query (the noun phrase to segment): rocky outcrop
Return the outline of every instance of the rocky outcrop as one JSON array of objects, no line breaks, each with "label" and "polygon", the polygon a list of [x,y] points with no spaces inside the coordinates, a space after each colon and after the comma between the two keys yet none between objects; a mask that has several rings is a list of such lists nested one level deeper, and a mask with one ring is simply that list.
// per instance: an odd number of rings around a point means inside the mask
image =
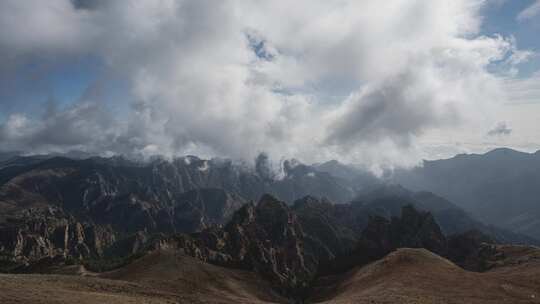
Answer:
[{"label": "rocky outcrop", "polygon": [[317,263],[321,260],[331,260],[338,256],[351,251],[357,243],[359,233],[361,230],[357,225],[364,220],[359,220],[353,206],[349,204],[334,204],[325,199],[321,200],[308,196],[294,202],[292,209],[297,215],[298,219],[302,226],[305,235],[305,244],[306,258],[310,259],[313,263]]},{"label": "rocky outcrop", "polygon": [[346,271],[355,266],[362,265],[381,258],[391,252],[399,248],[407,247],[412,248],[424,248],[443,256],[447,254],[448,247],[446,238],[430,213],[416,210],[413,206],[407,205],[402,208],[401,217],[393,217],[389,219],[379,216],[370,216],[367,225],[358,238],[357,246],[350,252],[341,255],[332,260],[322,263],[319,269],[319,274],[324,275]]},{"label": "rocky outcrop", "polygon": [[451,236],[448,239],[448,248],[449,248],[447,256],[455,263],[465,269],[472,271],[485,271],[491,268],[494,262],[502,257],[500,253],[497,250],[497,246],[491,238],[480,232],[475,230],[472,230],[464,233]]},{"label": "rocky outcrop", "polygon": [[392,217],[391,222],[391,243],[394,248],[408,247],[411,248],[424,248],[440,255],[446,254],[447,250],[447,241],[439,226],[430,212],[416,210],[412,205],[402,207],[401,218]]},{"label": "rocky outcrop", "polygon": [[230,236],[230,240],[225,247],[232,252],[234,257],[263,274],[282,285],[290,286],[296,289],[306,284],[314,273],[315,269],[308,269],[304,260],[303,235],[302,228],[298,221],[296,216],[285,204],[266,194],[261,199],[256,207],[252,205],[247,205],[239,212],[233,218],[225,228],[226,233]]},{"label": "rocky outcrop", "polygon": [[230,220],[235,211],[245,204],[246,202],[242,197],[225,191],[221,189],[210,188],[192,190],[180,195],[176,201],[173,211],[173,221],[175,226],[175,230],[179,232],[192,232],[199,231],[217,225],[224,225]]},{"label": "rocky outcrop", "polygon": [[236,212],[228,224],[220,228],[215,227],[190,236],[180,235],[174,238],[178,248],[184,253],[215,264],[252,270],[269,280],[279,291],[293,297],[300,297],[303,291],[307,289],[316,272],[316,267],[307,263],[304,258],[304,234],[296,216],[285,203],[277,200],[269,195],[264,195],[256,206],[250,202]]},{"label": "rocky outcrop", "polygon": [[[174,238],[175,245],[181,252],[204,261],[224,266],[241,268],[255,271],[270,281],[283,293],[298,299],[309,290],[312,280],[317,276],[344,271],[380,258],[398,248],[405,247],[426,248],[435,253],[447,254],[447,241],[430,213],[418,211],[412,206],[403,207],[402,216],[389,219],[377,216],[370,217],[367,226],[359,235],[355,236],[354,231],[346,228],[340,223],[335,209],[327,202],[322,202],[309,197],[297,202],[292,209],[269,195],[264,195],[257,205],[250,203],[246,204],[235,213],[229,223],[222,227],[215,227],[190,235],[179,235]],[[314,238],[319,245],[327,242],[326,251],[317,251],[318,248],[310,243]],[[328,252],[340,252],[330,259]],[[343,245],[346,241],[355,245]]]},{"label": "rocky outcrop", "polygon": [[31,209],[26,210],[20,217],[12,218],[6,223],[0,224],[0,254],[6,259],[22,263],[28,263],[48,257],[61,256],[79,259],[94,256],[101,256],[105,247],[111,245],[115,240],[115,234],[109,229],[89,223],[82,223],[52,207],[45,210]]}]

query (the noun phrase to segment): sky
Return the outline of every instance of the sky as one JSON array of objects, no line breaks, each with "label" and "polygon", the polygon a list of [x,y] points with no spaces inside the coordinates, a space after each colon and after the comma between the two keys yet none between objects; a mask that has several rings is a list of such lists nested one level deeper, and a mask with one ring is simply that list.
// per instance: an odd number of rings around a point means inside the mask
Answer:
[{"label": "sky", "polygon": [[296,158],[308,163],[334,159],[373,167],[414,165],[425,159],[448,157],[458,153],[480,153],[501,146],[527,151],[540,149],[540,16],[540,0],[390,0],[386,1],[324,0],[273,1],[245,0],[137,0],[116,1],[94,0],[2,0],[0,4],[0,150],[45,153],[78,150],[105,156],[119,154],[139,158],[160,154],[169,157],[191,154],[250,160],[265,151],[272,159]]}]

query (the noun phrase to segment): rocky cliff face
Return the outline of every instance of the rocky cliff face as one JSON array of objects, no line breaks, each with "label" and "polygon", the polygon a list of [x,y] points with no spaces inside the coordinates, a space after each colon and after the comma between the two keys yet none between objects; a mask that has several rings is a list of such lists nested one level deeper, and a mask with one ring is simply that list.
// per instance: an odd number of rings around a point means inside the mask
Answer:
[{"label": "rocky cliff face", "polygon": [[[141,235],[187,233],[210,231],[210,227],[226,225],[234,213],[250,199],[257,199],[267,192],[292,200],[308,193],[331,196],[340,202],[352,196],[352,190],[340,184],[327,173],[314,171],[308,166],[297,164],[287,166],[287,176],[280,179],[264,177],[242,165],[226,160],[204,160],[191,156],[170,161],[158,160],[143,165],[120,158],[94,158],[83,160],[54,157],[19,157],[0,163],[0,243],[2,255],[12,260],[25,261],[60,255],[71,258],[99,257],[108,252],[128,254],[136,248],[144,247]],[[268,252],[262,251],[261,259],[272,259]],[[107,250],[114,242],[119,242],[111,250]],[[256,232],[247,237],[255,237]],[[290,234],[298,232],[291,229]]]},{"label": "rocky cliff face", "polygon": [[338,256],[346,253],[353,249],[358,240],[358,237],[363,228],[364,214],[359,214],[351,204],[341,204],[337,205],[325,200],[321,200],[308,196],[295,202],[291,209],[296,213],[304,231],[307,256],[307,258],[317,263],[321,260],[331,260]]},{"label": "rocky cliff face", "polygon": [[215,225],[224,225],[230,220],[236,210],[243,206],[247,202],[241,196],[229,193],[221,189],[209,188],[197,189],[189,191],[179,196],[176,202],[176,205],[172,213],[171,219],[174,224],[174,230],[181,232],[189,232],[200,231]]},{"label": "rocky cliff face", "polygon": [[442,255],[447,255],[447,240],[440,228],[433,218],[432,213],[416,210],[413,206],[407,205],[402,208],[401,217],[393,217],[389,219],[381,216],[369,216],[367,225],[357,237],[357,241],[354,248],[349,251],[339,255],[335,258],[328,261],[322,261],[319,270],[319,275],[324,275],[346,271],[355,266],[362,265],[381,258],[391,252],[398,248],[406,247],[413,248],[425,248],[435,253]]},{"label": "rocky cliff face", "polygon": [[303,232],[295,214],[289,209],[285,203],[277,200],[269,195],[264,195],[256,206],[248,205],[241,209],[224,229],[229,237],[226,247],[235,259],[239,260],[280,285],[285,286],[286,292],[297,291],[307,286],[315,272],[315,268],[309,268],[304,259],[304,251]]},{"label": "rocky cliff face", "polygon": [[225,227],[208,229],[190,236],[180,235],[175,238],[176,246],[185,253],[205,261],[220,265],[247,269],[255,271],[268,280],[282,293],[297,298],[306,289],[316,273],[316,265],[308,263],[305,259],[304,244],[304,234],[296,216],[284,202],[279,201],[271,196],[265,194],[256,205],[250,203],[245,205],[235,213],[230,222]]},{"label": "rocky cliff face", "polygon": [[115,233],[109,228],[79,221],[65,214],[61,210],[51,207],[44,210],[36,209],[27,209],[18,216],[0,224],[0,255],[6,259],[25,264],[39,260],[46,257],[62,256],[80,259],[95,256],[101,256],[105,248],[115,242]]},{"label": "rocky cliff face", "polygon": [[[213,225],[223,225],[230,219],[233,213],[246,202],[242,197],[218,188],[196,188],[206,183],[201,181],[203,172],[197,169],[186,175],[185,170],[197,168],[205,164],[183,162],[181,166],[166,162],[156,162],[144,167],[117,159],[72,160],[61,158],[27,160],[23,158],[3,165],[0,169],[0,252],[4,259],[25,262],[58,255],[76,259],[103,256],[107,248],[117,241],[127,238],[115,251],[129,253],[142,246],[141,239],[131,237],[141,234],[170,233],[184,232],[189,233],[203,230]],[[215,178],[207,176],[206,184],[220,184],[210,181]]]},{"label": "rocky cliff face", "polygon": [[367,226],[363,232],[361,239],[363,247],[371,252],[375,252],[379,255],[386,255],[391,251],[401,247],[416,248],[424,248],[440,255],[445,255],[447,252],[447,241],[439,226],[435,221],[431,213],[417,210],[412,206],[409,205],[402,208],[401,217],[393,217],[389,220],[378,216],[371,217]]},{"label": "rocky cliff face", "polygon": [[395,197],[380,199],[366,203],[356,201],[350,204],[333,204],[327,201],[316,199],[312,197],[307,197],[295,202],[293,209],[296,212],[306,234],[306,245],[323,260],[331,260],[338,256],[350,253],[361,240],[372,245],[371,251],[381,251],[379,255],[387,253],[394,248],[405,247],[425,247],[437,253],[444,253],[446,237],[431,212],[420,211],[410,203],[412,201],[406,198]]}]

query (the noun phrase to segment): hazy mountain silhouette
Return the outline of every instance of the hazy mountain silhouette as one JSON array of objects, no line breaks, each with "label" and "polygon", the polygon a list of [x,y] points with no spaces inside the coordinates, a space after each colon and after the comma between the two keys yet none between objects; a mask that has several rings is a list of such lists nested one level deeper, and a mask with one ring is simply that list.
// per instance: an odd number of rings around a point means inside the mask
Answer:
[{"label": "hazy mountain silhouette", "polygon": [[431,191],[448,199],[483,221],[487,223],[496,225],[537,238],[540,238],[540,152],[532,153],[525,153],[501,147],[485,154],[462,154],[446,160],[424,161],[423,166],[408,170],[397,170],[394,175],[394,181],[414,190],[424,190]]}]

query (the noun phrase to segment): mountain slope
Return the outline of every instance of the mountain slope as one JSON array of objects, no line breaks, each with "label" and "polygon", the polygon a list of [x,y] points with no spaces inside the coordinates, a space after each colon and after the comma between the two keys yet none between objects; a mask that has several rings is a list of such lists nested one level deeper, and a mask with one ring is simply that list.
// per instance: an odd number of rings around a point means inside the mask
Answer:
[{"label": "mountain slope", "polygon": [[94,274],[90,276],[40,275],[0,275],[0,303],[151,303],[287,303],[284,299],[273,293],[268,283],[261,279],[254,273],[246,271],[229,269],[204,263],[188,256],[183,256],[172,250],[165,249],[152,252],[117,271],[98,275]]},{"label": "mountain slope", "polygon": [[507,267],[484,273],[477,273],[465,271],[449,261],[434,254],[424,249],[399,249],[380,260],[371,264],[359,268],[339,277],[322,277],[318,283],[322,285],[311,300],[315,303],[428,303],[471,303],[475,304],[498,303],[540,303],[540,286],[538,280],[531,280],[531,275],[534,279],[540,277],[540,264],[536,262],[529,264],[527,273],[521,273],[521,268]]},{"label": "mountain slope", "polygon": [[[503,249],[507,258],[497,267],[485,273],[467,272],[449,261],[423,249],[399,249],[380,260],[364,266],[356,268],[345,274],[319,278],[311,296],[305,303],[367,303],[371,304],[396,303],[437,303],[448,304],[467,303],[478,304],[513,303],[540,303],[540,262],[538,249],[511,246]],[[97,276],[33,275],[12,275],[0,274],[0,302],[9,304],[16,303],[67,303],[74,302],[86,304],[103,303],[249,303],[288,303],[285,299],[273,294],[267,284],[251,272],[228,269],[203,263],[192,258],[180,255],[169,249],[163,249],[152,253],[119,270]]]},{"label": "mountain slope", "polygon": [[462,154],[446,160],[425,161],[423,166],[408,170],[400,170],[396,171],[393,178],[395,182],[399,183],[410,189],[431,191],[440,195],[455,203],[486,223],[496,225],[540,239],[540,151],[532,154],[506,149],[497,149],[484,154]]},{"label": "mountain slope", "polygon": [[431,212],[444,233],[447,235],[458,234],[473,230],[477,230],[488,235],[494,240],[501,243],[516,244],[525,244],[538,245],[540,242],[536,239],[519,233],[515,233],[507,229],[502,229],[493,225],[487,225],[477,219],[469,212],[446,199],[431,192],[426,191],[414,192],[407,189],[399,185],[387,184],[362,193],[351,203],[358,206],[366,213],[380,215],[386,217],[397,216],[401,212],[401,208],[406,205],[414,205],[417,209]]},{"label": "mountain slope", "polygon": [[398,185],[384,185],[363,193],[349,204],[333,204],[326,200],[322,200],[312,197],[306,197],[295,202],[292,208],[297,215],[306,235],[306,245],[326,259],[331,259],[352,250],[364,230],[368,225],[370,217],[377,216],[389,220],[393,217],[400,217],[405,206],[413,206],[418,210],[430,212],[444,234],[448,236],[465,233],[474,230],[486,235],[492,240],[500,243],[517,244],[538,244],[537,240],[501,229],[486,225],[476,220],[465,211],[446,200],[430,192],[412,192]]},{"label": "mountain slope", "polygon": [[173,248],[164,248],[152,252],[130,264],[120,269],[99,275],[99,277],[136,283],[153,289],[194,299],[204,303],[212,303],[216,302],[233,303],[282,302],[286,300],[275,293],[268,282],[262,279],[255,272],[226,268],[204,263],[194,258],[181,254]]}]

